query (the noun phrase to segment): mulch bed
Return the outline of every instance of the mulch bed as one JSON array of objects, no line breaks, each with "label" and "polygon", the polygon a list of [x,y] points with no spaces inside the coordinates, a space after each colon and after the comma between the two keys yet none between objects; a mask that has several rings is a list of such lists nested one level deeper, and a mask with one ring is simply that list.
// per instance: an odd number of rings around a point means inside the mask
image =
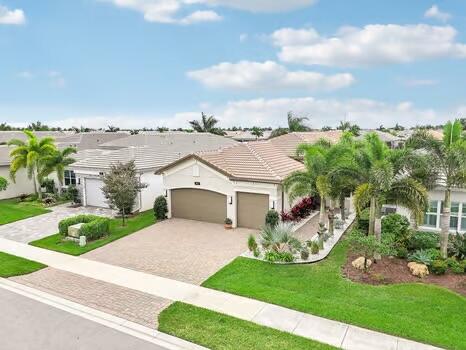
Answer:
[{"label": "mulch bed", "polygon": [[359,256],[353,254],[349,254],[346,263],[342,269],[345,276],[355,282],[364,283],[374,285],[381,285],[401,283],[414,283],[418,282],[422,283],[438,285],[452,290],[466,296],[466,275],[455,274],[448,272],[443,275],[436,275],[430,274],[423,279],[416,277],[411,274],[407,265],[407,261],[402,259],[396,258],[385,257],[380,261],[372,265],[367,272],[356,269],[350,263]]}]

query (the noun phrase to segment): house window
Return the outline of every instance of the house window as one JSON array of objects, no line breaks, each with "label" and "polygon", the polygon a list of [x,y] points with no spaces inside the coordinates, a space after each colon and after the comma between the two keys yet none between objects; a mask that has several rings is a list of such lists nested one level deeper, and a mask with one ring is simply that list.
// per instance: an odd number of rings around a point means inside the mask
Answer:
[{"label": "house window", "polygon": [[466,231],[466,203],[462,203],[462,209],[461,222],[461,226],[460,230],[462,231]]},{"label": "house window", "polygon": [[437,227],[438,207],[438,201],[430,201],[429,207],[424,217],[424,226],[433,227]]},{"label": "house window", "polygon": [[69,170],[65,170],[64,173],[64,182],[66,186],[72,185],[76,185],[76,176],[74,172],[75,171]]},{"label": "house window", "polygon": [[458,229],[459,215],[459,203],[457,202],[452,202],[451,205],[450,227],[450,229],[456,230]]}]

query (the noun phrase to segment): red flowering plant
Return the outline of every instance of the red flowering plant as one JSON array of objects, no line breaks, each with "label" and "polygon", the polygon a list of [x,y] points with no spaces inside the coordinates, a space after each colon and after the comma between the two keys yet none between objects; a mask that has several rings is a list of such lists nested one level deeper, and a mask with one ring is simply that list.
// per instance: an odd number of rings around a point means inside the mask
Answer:
[{"label": "red flowering plant", "polygon": [[291,208],[290,212],[281,212],[281,220],[284,222],[298,222],[303,219],[307,217],[311,214],[313,207],[313,201],[311,197],[305,197],[299,202]]}]

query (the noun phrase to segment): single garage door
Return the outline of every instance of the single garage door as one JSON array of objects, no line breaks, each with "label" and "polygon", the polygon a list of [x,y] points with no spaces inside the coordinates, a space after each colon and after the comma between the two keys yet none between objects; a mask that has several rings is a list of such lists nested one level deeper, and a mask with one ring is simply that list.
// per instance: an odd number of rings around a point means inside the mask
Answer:
[{"label": "single garage door", "polygon": [[171,203],[172,217],[179,218],[223,224],[227,214],[227,200],[226,195],[211,191],[196,189],[173,189],[171,192]]},{"label": "single garage door", "polygon": [[238,226],[242,227],[258,229],[265,224],[265,217],[269,208],[269,195],[241,192],[237,192],[237,204]]},{"label": "single garage door", "polygon": [[106,203],[106,199],[101,189],[104,185],[102,180],[98,179],[86,178],[85,182],[86,190],[86,205],[91,206],[107,208],[110,206]]}]

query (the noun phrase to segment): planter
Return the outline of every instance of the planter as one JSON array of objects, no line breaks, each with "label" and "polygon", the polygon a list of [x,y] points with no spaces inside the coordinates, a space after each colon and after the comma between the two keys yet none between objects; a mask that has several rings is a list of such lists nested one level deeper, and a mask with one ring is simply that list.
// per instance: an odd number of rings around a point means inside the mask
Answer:
[{"label": "planter", "polygon": [[233,229],[232,228],[232,224],[224,224],[224,228],[227,230]]}]

